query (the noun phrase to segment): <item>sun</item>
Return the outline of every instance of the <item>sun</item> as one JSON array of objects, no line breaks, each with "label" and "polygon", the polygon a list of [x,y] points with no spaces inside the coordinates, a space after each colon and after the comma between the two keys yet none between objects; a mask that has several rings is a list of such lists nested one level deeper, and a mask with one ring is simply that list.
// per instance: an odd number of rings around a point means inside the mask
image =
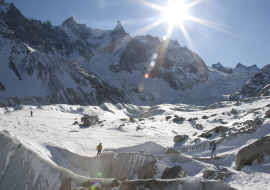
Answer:
[{"label": "sun", "polygon": [[164,10],[164,19],[168,21],[171,25],[181,24],[187,19],[188,15],[188,9],[183,0],[168,0],[168,5]]}]

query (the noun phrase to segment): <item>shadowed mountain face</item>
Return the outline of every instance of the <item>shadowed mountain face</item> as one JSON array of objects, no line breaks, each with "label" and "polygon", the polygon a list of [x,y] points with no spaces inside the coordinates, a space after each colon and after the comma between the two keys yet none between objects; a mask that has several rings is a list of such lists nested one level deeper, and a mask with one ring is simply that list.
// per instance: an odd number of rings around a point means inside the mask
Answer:
[{"label": "shadowed mountain face", "polygon": [[229,100],[237,100],[249,97],[262,96],[269,96],[270,94],[270,65],[266,65],[266,66],[256,73],[256,75],[243,86],[240,90],[233,94],[229,97]]},{"label": "shadowed mountain face", "polygon": [[[168,39],[164,41],[151,35],[130,37],[125,31],[120,21],[117,21],[116,27],[112,30],[106,30],[92,29],[84,24],[79,24],[71,17],[67,19],[59,26],[53,26],[49,21],[43,22],[33,19],[26,19],[13,4],[9,4],[2,0],[0,4],[0,54],[2,59],[0,65],[0,99],[1,105],[13,105],[23,103],[62,103],[88,105],[96,105],[106,102],[118,103],[119,102],[149,105],[161,97],[159,103],[179,101],[184,96],[189,97],[189,94],[185,94],[187,90],[193,90],[197,86],[208,82],[210,73],[204,62],[198,55],[187,48],[180,46],[178,42]],[[203,97],[210,99],[212,97]],[[145,86],[144,90],[141,86]]]}]

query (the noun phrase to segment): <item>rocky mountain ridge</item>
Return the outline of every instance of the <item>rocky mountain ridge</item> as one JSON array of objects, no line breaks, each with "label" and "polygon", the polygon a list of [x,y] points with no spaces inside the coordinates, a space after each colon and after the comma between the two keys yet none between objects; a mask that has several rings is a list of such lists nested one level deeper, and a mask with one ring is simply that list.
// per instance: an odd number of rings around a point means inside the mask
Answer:
[{"label": "rocky mountain ridge", "polygon": [[[190,102],[190,99],[199,99],[202,95],[196,90],[199,85],[204,89],[203,99],[214,100],[210,92],[219,81],[210,76],[215,75],[207,67],[201,57],[187,48],[179,45],[178,41],[169,39],[165,40],[148,35],[131,37],[124,29],[119,20],[114,30],[106,30],[92,29],[84,24],[77,24],[73,17],[68,18],[60,26],[53,26],[49,21],[43,22],[33,19],[25,18],[13,3],[9,4],[2,0],[0,4],[0,53],[2,60],[0,64],[0,101],[2,106],[10,106],[18,104],[36,103],[41,104],[61,103],[87,105],[98,105],[104,102],[119,103],[117,102],[145,105],[170,102]],[[247,81],[234,81],[239,83],[239,87]],[[223,92],[217,95],[223,100]],[[209,88],[209,79],[213,79]],[[223,76],[220,72],[219,78]]]},{"label": "rocky mountain ridge", "polygon": [[266,65],[266,66],[262,68],[259,72],[257,72],[255,76],[248,81],[247,82],[240,90],[233,94],[229,97],[229,100],[234,100],[234,101],[242,99],[249,97],[262,96],[269,96],[270,94],[270,65]]},{"label": "rocky mountain ridge", "polygon": [[220,63],[219,62],[215,64],[212,64],[212,68],[214,68],[220,71],[225,73],[230,74],[237,72],[247,72],[251,71],[252,73],[252,71],[256,72],[260,70],[255,63],[254,65],[248,67],[240,63],[239,63],[234,67],[236,68],[226,67],[225,67]]}]

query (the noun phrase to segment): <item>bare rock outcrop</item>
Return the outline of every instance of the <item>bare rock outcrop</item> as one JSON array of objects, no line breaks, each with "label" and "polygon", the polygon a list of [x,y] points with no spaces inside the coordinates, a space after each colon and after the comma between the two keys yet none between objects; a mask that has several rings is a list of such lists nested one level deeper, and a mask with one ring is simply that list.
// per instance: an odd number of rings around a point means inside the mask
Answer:
[{"label": "bare rock outcrop", "polygon": [[238,112],[233,108],[230,113],[233,114],[238,114]]},{"label": "bare rock outcrop", "polygon": [[220,171],[210,170],[205,170],[203,174],[203,178],[206,179],[222,180],[225,180],[233,173],[231,172],[226,168],[222,168]]},{"label": "bare rock outcrop", "polygon": [[270,154],[270,136],[265,136],[251,144],[241,149],[240,150],[237,155],[235,162],[235,165],[238,167],[235,169],[240,170],[245,165],[250,164],[254,161],[259,158],[261,154]]},{"label": "bare rock outcrop", "polygon": [[177,116],[176,114],[173,120],[173,122],[176,122],[185,121],[185,118]]},{"label": "bare rock outcrop", "polygon": [[157,173],[157,171],[158,169],[156,165],[157,161],[155,161],[157,160],[150,162],[144,165],[140,168],[139,169],[137,172],[139,180],[140,179],[147,179],[154,178],[154,177]]},{"label": "bare rock outcrop", "polygon": [[189,137],[190,136],[184,135],[176,135],[174,138],[174,143],[176,143],[180,142]]},{"label": "bare rock outcrop", "polygon": [[95,123],[99,122],[99,118],[96,114],[95,116],[91,116],[83,117],[81,118],[81,122],[83,122],[83,123],[79,125],[81,126],[88,126],[95,125]]},{"label": "bare rock outcrop", "polygon": [[175,166],[171,168],[166,168],[164,171],[162,176],[161,179],[170,179],[179,178],[186,177],[186,174],[184,170],[181,166]]},{"label": "bare rock outcrop", "polygon": [[174,149],[170,148],[168,148],[165,153],[166,154],[170,155],[171,154],[181,154],[179,152]]}]

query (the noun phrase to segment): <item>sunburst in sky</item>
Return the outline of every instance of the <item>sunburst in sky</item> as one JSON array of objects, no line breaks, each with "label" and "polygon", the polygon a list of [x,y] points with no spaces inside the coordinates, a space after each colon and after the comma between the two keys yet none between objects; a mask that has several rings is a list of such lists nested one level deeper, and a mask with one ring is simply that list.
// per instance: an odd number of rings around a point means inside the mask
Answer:
[{"label": "sunburst in sky", "polygon": [[[236,36],[238,35],[230,31],[226,30],[226,26],[199,18],[194,17],[191,12],[190,9],[194,6],[200,3],[205,0],[195,0],[192,2],[188,3],[187,4],[185,0],[167,0],[167,6],[165,7],[160,6],[156,4],[148,2],[149,1],[141,0],[133,1],[127,0],[127,1],[145,6],[154,9],[159,10],[163,16],[161,19],[155,21],[149,25],[146,26],[132,33],[137,34],[144,33],[165,22],[167,22],[168,23],[167,34],[164,36],[165,38],[170,37],[172,32],[175,27],[179,27],[181,30],[189,46],[194,48],[194,46],[190,37],[185,27],[185,23],[188,22],[195,22],[202,25],[206,26],[219,31],[227,33]],[[242,38],[242,36],[238,36],[239,37]]]}]

